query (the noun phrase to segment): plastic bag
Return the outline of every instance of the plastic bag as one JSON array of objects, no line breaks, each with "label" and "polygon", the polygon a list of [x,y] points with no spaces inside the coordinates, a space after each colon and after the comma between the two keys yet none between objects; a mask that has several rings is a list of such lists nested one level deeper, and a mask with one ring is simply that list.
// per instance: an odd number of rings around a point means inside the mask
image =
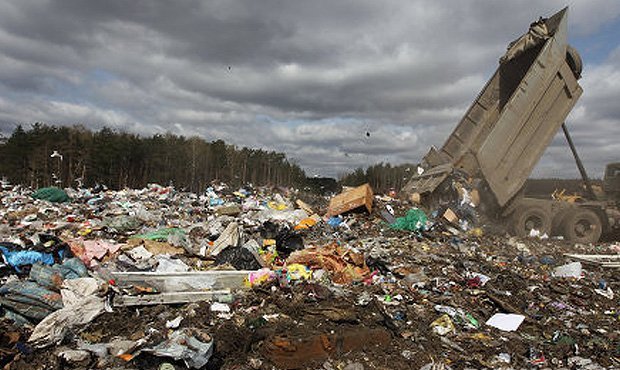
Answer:
[{"label": "plastic bag", "polygon": [[405,230],[417,232],[426,230],[428,219],[425,213],[421,209],[415,208],[411,208],[407,213],[405,217],[396,218],[396,221],[390,225],[393,229],[400,230]]}]

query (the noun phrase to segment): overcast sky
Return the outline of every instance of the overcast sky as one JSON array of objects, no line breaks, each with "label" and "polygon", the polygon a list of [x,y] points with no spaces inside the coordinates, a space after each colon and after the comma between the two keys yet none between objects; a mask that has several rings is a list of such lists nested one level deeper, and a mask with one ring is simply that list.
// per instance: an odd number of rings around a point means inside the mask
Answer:
[{"label": "overcast sky", "polygon": [[[601,176],[606,162],[620,161],[620,0],[555,1],[437,0],[300,1],[280,0],[160,1],[0,0],[0,132],[10,133],[18,123],[82,124],[95,130],[105,126],[146,135],[165,132],[221,140],[238,145],[282,151],[313,175],[336,176],[348,170],[381,162],[418,162],[432,144],[439,148],[493,72],[508,43],[526,31],[531,22],[569,5],[569,42],[578,49],[585,63],[581,84],[585,92],[568,120],[575,142],[592,177]],[[536,169],[534,176],[577,177],[578,173],[562,136],[557,136]]]}]

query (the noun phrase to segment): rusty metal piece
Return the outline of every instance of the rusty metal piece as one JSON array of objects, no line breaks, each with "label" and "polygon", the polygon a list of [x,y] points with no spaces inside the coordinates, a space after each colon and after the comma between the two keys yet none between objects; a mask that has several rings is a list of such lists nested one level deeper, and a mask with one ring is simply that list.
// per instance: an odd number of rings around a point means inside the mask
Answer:
[{"label": "rusty metal piece", "polygon": [[263,347],[263,354],[268,359],[277,367],[283,369],[296,369],[308,366],[311,363],[317,361],[323,361],[331,356],[353,351],[359,351],[371,347],[384,347],[388,346],[391,340],[391,336],[389,332],[381,328],[349,328],[334,334],[322,334],[305,337],[299,337],[291,338],[284,336],[276,336],[271,338],[266,341]]}]

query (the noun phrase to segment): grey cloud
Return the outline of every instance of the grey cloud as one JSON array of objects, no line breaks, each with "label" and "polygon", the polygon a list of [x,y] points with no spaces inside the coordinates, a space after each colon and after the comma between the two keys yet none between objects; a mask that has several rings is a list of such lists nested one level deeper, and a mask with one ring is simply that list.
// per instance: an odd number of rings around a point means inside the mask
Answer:
[{"label": "grey cloud", "polygon": [[[473,0],[446,3],[429,0],[407,1],[316,1],[294,2],[280,0],[252,1],[133,1],[25,0],[0,4],[0,130],[11,131],[12,123],[41,121],[59,124],[82,123],[95,129],[107,125],[147,135],[164,131],[187,135],[199,135],[211,140],[220,138],[235,144],[284,151],[310,171],[331,175],[384,160],[398,163],[418,161],[431,145],[440,146],[495,68],[508,42],[520,35],[537,16],[551,14],[564,6],[564,0],[505,2]],[[582,83],[586,92],[570,120],[575,138],[584,148],[586,162],[600,167],[615,147],[610,137],[618,134],[619,62],[617,51],[600,65],[586,65]],[[598,0],[587,2],[573,1],[569,21],[572,34],[589,35],[620,16],[620,2]],[[571,175],[570,160],[563,154],[560,140],[555,140],[535,173],[550,173],[558,169]]]}]

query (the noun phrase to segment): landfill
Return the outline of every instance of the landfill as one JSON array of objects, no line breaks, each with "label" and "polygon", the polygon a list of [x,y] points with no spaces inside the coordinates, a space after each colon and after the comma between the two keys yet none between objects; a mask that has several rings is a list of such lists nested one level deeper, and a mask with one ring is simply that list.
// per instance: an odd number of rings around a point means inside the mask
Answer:
[{"label": "landfill", "polygon": [[619,243],[607,242],[585,245],[539,236],[517,238],[482,224],[459,222],[459,215],[475,213],[473,206],[460,209],[462,201],[434,211],[389,195],[373,194],[370,187],[347,189],[333,197],[318,196],[292,189],[252,188],[232,189],[220,183],[199,194],[178,191],[173,187],[153,184],[143,189],[108,190],[94,189],[47,189],[43,192],[19,186],[5,187],[1,196],[0,261],[0,365],[4,369],[522,369],[607,369],[620,368]]}]

